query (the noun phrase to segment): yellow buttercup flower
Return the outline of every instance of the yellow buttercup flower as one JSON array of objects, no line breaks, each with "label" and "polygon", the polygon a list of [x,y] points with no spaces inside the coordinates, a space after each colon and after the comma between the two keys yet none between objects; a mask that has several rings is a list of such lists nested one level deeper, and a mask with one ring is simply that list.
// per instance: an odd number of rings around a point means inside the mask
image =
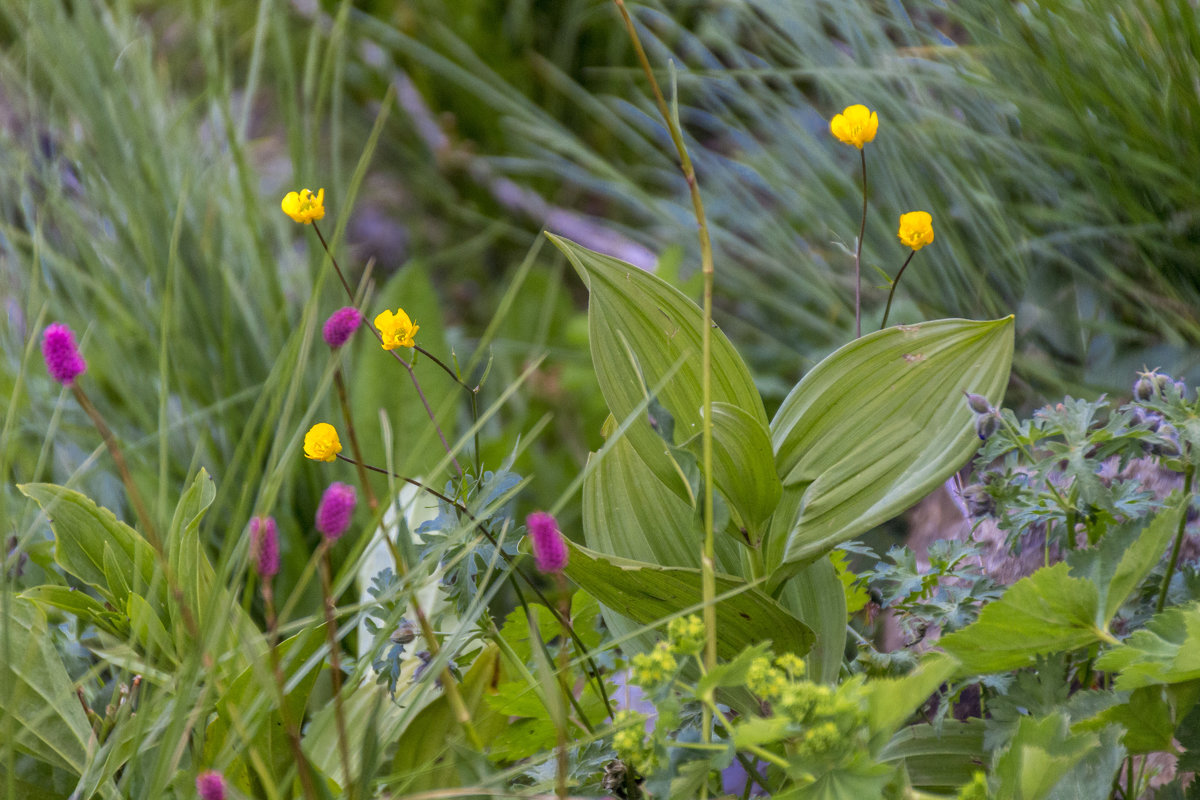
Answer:
[{"label": "yellow buttercup flower", "polygon": [[872,141],[875,137],[878,127],[878,117],[876,112],[872,112],[865,106],[858,104],[848,107],[840,114],[834,116],[830,123],[831,133],[843,143],[853,145],[861,150],[865,144]]},{"label": "yellow buttercup flower", "polygon": [[329,423],[317,423],[305,434],[304,449],[304,455],[309,459],[328,462],[334,461],[342,448],[336,429]]},{"label": "yellow buttercup flower", "polygon": [[414,325],[409,317],[403,309],[397,309],[394,315],[390,310],[385,310],[374,318],[374,325],[379,329],[382,339],[382,345],[385,350],[390,350],[400,347],[413,347],[415,343],[413,337],[419,329],[419,325]]},{"label": "yellow buttercup flower", "polygon": [[931,215],[923,210],[901,214],[898,235],[903,243],[915,251],[933,242],[934,238]]},{"label": "yellow buttercup flower", "polygon": [[325,212],[323,204],[324,191],[322,187],[315,196],[308,188],[297,192],[293,191],[286,194],[281,203],[281,207],[284,213],[297,223],[310,224],[315,220],[323,219]]}]

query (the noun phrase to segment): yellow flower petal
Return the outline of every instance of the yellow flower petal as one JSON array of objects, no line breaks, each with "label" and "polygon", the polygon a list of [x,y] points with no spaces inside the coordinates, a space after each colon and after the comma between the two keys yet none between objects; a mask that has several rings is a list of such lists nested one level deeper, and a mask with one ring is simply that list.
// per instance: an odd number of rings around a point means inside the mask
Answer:
[{"label": "yellow flower petal", "polygon": [[867,143],[874,139],[878,128],[878,115],[861,104],[856,104],[848,107],[840,114],[834,116],[830,123],[831,134],[844,143],[853,145],[860,149]]},{"label": "yellow flower petal", "polygon": [[310,224],[315,220],[323,219],[325,212],[323,204],[324,191],[322,187],[315,196],[309,189],[304,189],[299,192],[288,192],[281,201],[281,210],[297,223]]},{"label": "yellow flower petal", "polygon": [[419,329],[419,325],[414,325],[405,311],[401,308],[394,313],[389,310],[385,310],[375,317],[374,323],[381,335],[382,345],[385,350],[391,350],[400,347],[411,347],[415,345],[414,336]]},{"label": "yellow flower petal", "polygon": [[898,235],[902,243],[916,251],[933,242],[934,238],[931,215],[924,211],[915,211],[901,215]]},{"label": "yellow flower petal", "polygon": [[335,461],[342,448],[336,429],[328,423],[317,423],[309,429],[305,436],[304,445],[304,455],[311,460],[330,462]]}]

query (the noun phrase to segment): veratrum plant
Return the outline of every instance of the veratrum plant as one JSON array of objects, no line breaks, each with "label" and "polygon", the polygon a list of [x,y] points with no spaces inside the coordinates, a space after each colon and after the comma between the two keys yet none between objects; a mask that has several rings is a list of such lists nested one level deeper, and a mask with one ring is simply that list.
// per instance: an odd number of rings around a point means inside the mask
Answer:
[{"label": "veratrum plant", "polygon": [[[943,320],[892,327],[859,338],[827,357],[797,384],[770,421],[743,359],[719,330],[712,332],[713,477],[727,520],[717,547],[719,651],[728,659],[749,644],[769,637],[778,652],[807,653],[816,646],[809,666],[815,680],[834,680],[840,664],[846,617],[842,587],[827,556],[832,548],[899,514],[945,480],[971,457],[979,443],[962,393],[975,392],[995,403],[1004,393],[1013,354],[1012,316],[994,321]],[[584,482],[583,528],[587,547],[574,547],[567,570],[570,578],[607,606],[606,622],[619,633],[701,605],[697,450],[702,424],[701,309],[658,276],[552,235],[588,288],[590,347],[599,385],[619,430],[589,461]]]}]

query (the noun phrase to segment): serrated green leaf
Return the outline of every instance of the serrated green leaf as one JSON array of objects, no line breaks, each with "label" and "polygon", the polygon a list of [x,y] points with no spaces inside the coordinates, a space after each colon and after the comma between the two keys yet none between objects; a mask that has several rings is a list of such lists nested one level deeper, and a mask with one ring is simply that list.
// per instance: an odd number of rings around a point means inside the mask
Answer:
[{"label": "serrated green leaf", "polygon": [[750,746],[772,744],[781,740],[789,735],[793,724],[788,718],[781,716],[774,716],[766,718],[758,717],[742,718],[733,728],[733,739],[736,747],[740,749]]},{"label": "serrated green leaf", "polygon": [[41,585],[24,590],[19,596],[40,605],[52,607],[74,615],[86,624],[92,624],[122,640],[129,633],[126,621],[122,615],[110,610],[102,603],[85,592],[71,587],[52,585]]},{"label": "serrated green leaf", "polygon": [[1099,609],[1099,591],[1090,580],[1070,577],[1067,564],[1061,563],[1041,569],[1011,586],[1001,599],[986,606],[975,623],[941,639],[940,645],[962,663],[962,675],[1004,671],[1033,665],[1038,655],[1073,651],[1103,641],[1115,641],[1111,635],[1096,625]]},{"label": "serrated green leaf", "polygon": [[1185,512],[1187,501],[1177,495],[1145,526],[1132,525],[1132,529],[1111,530],[1096,547],[1070,554],[1067,559],[1073,576],[1090,579],[1100,590],[1101,603],[1097,623],[1101,628],[1108,625],[1124,603],[1137,589],[1161,559],[1176,531],[1181,517]]},{"label": "serrated green leaf", "polygon": [[[713,479],[716,487],[729,503],[736,525],[742,532],[740,540],[752,547],[758,546],[766,531],[766,526],[780,499],[782,485],[774,468],[772,447],[767,427],[741,408],[725,403],[713,403]],[[698,459],[702,459],[702,436],[696,435],[682,445]]]},{"label": "serrated green leaf", "polygon": [[[568,240],[547,233],[572,264],[589,290],[589,327],[591,352],[598,382],[610,411],[620,420],[630,415],[644,399],[644,387],[655,386],[673,371],[657,398],[675,419],[675,445],[690,438],[701,431],[701,330],[704,315],[692,301],[661,279],[620,260],[594,252]],[[711,337],[711,400],[737,406],[766,428],[766,414],[747,367],[723,333],[714,326]],[[660,481],[683,500],[690,493],[660,437],[645,420],[636,420],[627,433],[635,451]]]},{"label": "serrated green leaf", "polygon": [[1166,699],[1163,686],[1146,686],[1133,691],[1126,702],[1109,708],[1097,715],[1072,726],[1072,730],[1079,731],[1084,730],[1099,731],[1111,725],[1117,725],[1123,732],[1122,743],[1126,750],[1134,755],[1172,749],[1172,742],[1177,725],[1171,708]]},{"label": "serrated green leaf", "polygon": [[[701,570],[691,568],[667,567],[611,556],[568,542],[570,556],[565,572],[573,581],[611,610],[641,624],[656,623],[702,603]],[[770,639],[778,652],[807,653],[813,642],[813,633],[806,625],[760,590],[733,576],[716,574],[716,591],[718,595],[731,594],[718,602],[716,608],[718,631],[718,656],[730,660],[748,646]]]},{"label": "serrated green leaf", "polygon": [[55,560],[64,570],[95,589],[116,608],[125,606],[125,597],[117,598],[110,590],[105,570],[104,550],[107,545],[113,554],[111,568],[120,573],[124,585],[144,596],[157,613],[165,610],[165,587],[157,575],[155,554],[151,545],[136,531],[116,518],[110,510],[98,506],[89,498],[78,492],[52,484],[24,484],[17,488],[40,505],[48,518],[55,536]]},{"label": "serrated green leaf", "polygon": [[843,551],[833,551],[829,557],[845,594],[847,618],[852,616],[866,606],[870,599],[870,595],[864,582],[850,569],[848,555]]},{"label": "serrated green leaf", "polygon": [[944,320],[886,329],[855,340],[819,363],[787,396],[770,426],[777,468],[785,486],[804,490],[797,517],[773,521],[766,561],[782,565],[774,585],[803,563],[895,516],[947,480],[978,448],[972,415],[963,398],[964,391],[981,394],[997,405],[1008,381],[1013,349],[1013,318],[993,321]]},{"label": "serrated green leaf", "polygon": [[1096,663],[1097,669],[1119,673],[1114,687],[1119,690],[1131,690],[1158,683],[1169,684],[1200,679],[1200,601],[1185,606],[1170,608],[1152,618],[1144,628],[1135,632],[1119,646],[1101,656]]},{"label": "serrated green leaf", "polygon": [[766,653],[771,646],[764,642],[743,651],[729,661],[716,665],[700,678],[696,685],[696,696],[701,697],[709,696],[710,700],[715,689],[734,687],[744,685],[747,676],[752,662]]},{"label": "serrated green leaf", "polygon": [[43,612],[31,602],[9,595],[0,596],[3,613],[0,634],[0,716],[5,719],[4,730],[17,751],[27,753],[40,761],[82,775],[86,765],[91,728],[76,695],[73,684],[55,650]]},{"label": "serrated green leaf", "polygon": [[1070,733],[1066,716],[1060,713],[1037,719],[1026,717],[1021,719],[1011,743],[997,755],[994,772],[999,784],[996,793],[997,800],[1040,800],[1047,797],[1063,777],[1093,751],[1101,747],[1100,735],[1090,732]]}]

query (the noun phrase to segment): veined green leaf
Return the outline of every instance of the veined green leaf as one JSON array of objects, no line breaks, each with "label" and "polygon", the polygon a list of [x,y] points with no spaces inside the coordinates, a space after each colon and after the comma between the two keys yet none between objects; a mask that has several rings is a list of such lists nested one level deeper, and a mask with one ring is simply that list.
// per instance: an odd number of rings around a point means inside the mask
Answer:
[{"label": "veined green leaf", "polygon": [[941,484],[974,453],[978,443],[963,391],[978,393],[998,404],[1007,383],[1013,351],[1013,318],[992,321],[944,320],[886,329],[860,338],[833,353],[803,378],[783,403],[771,425],[777,468],[786,489],[803,490],[797,518],[773,520],[767,554],[768,563],[785,565],[771,583],[776,586],[801,564],[895,516]]},{"label": "veined green leaf", "polygon": [[[701,432],[702,312],[691,300],[656,276],[610,256],[596,253],[568,240],[547,233],[552,242],[564,252],[589,290],[589,327],[592,356],[597,378],[609,409],[619,419],[625,418],[644,400],[645,388],[657,385],[676,365],[680,365],[663,387],[658,399],[675,420],[675,445]],[[745,363],[721,331],[714,327],[711,338],[712,401],[733,405],[764,426],[768,424],[762,402]],[[634,449],[658,479],[684,500],[689,496],[688,488],[661,438],[645,420],[638,420],[627,432]]]},{"label": "veined green leaf", "polygon": [[[642,624],[655,623],[689,608],[701,606],[703,596],[700,569],[661,566],[603,554],[568,541],[571,553],[565,570],[569,578],[611,610]],[[813,633],[806,625],[760,590],[733,576],[716,574],[716,591],[719,596],[731,593],[717,603],[718,653],[722,659],[731,659],[746,647],[770,639],[776,651],[805,655],[813,643]]]},{"label": "veined green leaf", "polygon": [[1096,665],[1098,669],[1119,672],[1115,685],[1116,690],[1131,690],[1154,684],[1171,684],[1200,679],[1200,601],[1185,606],[1169,608],[1152,618],[1145,627],[1135,632],[1119,646],[1101,656]]},{"label": "veined green leaf", "polygon": [[[780,500],[782,485],[774,468],[772,447],[767,427],[741,408],[725,403],[713,403],[713,477],[715,486],[727,500],[734,516],[734,523],[741,533],[741,540],[752,547],[757,547],[766,531],[766,525]],[[700,460],[702,456],[702,437],[699,433],[682,445]]]},{"label": "veined green leaf", "polygon": [[940,640],[941,647],[962,661],[963,675],[996,672],[1035,665],[1037,655],[1072,651],[1103,641],[1115,642],[1114,638],[1096,623],[1099,613],[1099,591],[1091,580],[1070,577],[1066,562],[1042,569],[1012,585],[1001,599],[986,606],[975,623]]},{"label": "veined green leaf", "polygon": [[[116,608],[125,607],[125,597],[114,592],[133,591],[143,595],[160,616],[165,613],[165,586],[156,570],[156,561],[152,546],[136,531],[116,518],[112,512],[95,504],[91,499],[78,492],[54,484],[24,484],[17,488],[40,505],[48,517],[55,536],[55,560],[66,571],[94,588]],[[122,587],[111,587],[106,572],[105,547],[111,550],[110,568],[120,574]]]},{"label": "veined green leaf", "polygon": [[55,650],[43,612],[31,602],[6,594],[0,600],[4,615],[0,624],[3,650],[0,654],[0,718],[4,719],[4,734],[11,737],[17,751],[27,753],[39,760],[82,776],[85,767],[91,728],[76,695],[72,682]]}]

